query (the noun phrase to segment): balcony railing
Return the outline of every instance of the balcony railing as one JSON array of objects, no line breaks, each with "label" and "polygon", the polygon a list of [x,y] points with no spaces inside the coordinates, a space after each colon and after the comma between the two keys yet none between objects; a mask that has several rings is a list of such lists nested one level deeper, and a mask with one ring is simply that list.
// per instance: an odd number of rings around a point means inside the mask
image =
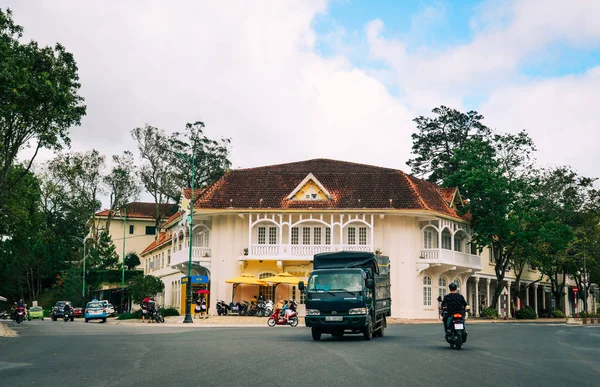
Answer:
[{"label": "balcony railing", "polygon": [[[184,263],[188,263],[189,257],[189,247],[188,247],[172,253],[171,256],[170,266],[173,266]],[[210,259],[211,255],[211,249],[206,247],[192,247],[192,258],[194,261]]]},{"label": "balcony railing", "polygon": [[311,245],[295,244],[279,245],[251,244],[249,250],[248,257],[279,257],[283,258],[288,257],[311,257],[319,253],[341,251],[355,251],[368,252],[373,251],[373,245]]},{"label": "balcony railing", "polygon": [[476,269],[482,269],[481,257],[476,255],[455,251],[443,249],[422,249],[420,252],[420,262],[433,263],[445,264]]}]

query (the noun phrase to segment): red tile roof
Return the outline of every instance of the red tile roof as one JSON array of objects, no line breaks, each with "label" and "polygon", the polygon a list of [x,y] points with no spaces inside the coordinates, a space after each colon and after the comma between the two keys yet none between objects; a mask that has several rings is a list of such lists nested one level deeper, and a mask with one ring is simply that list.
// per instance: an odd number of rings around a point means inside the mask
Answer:
[{"label": "red tile roof", "polygon": [[172,239],[172,233],[170,232],[163,232],[159,233],[158,238],[153,241],[150,245],[143,250],[140,254],[142,256],[152,251],[168,242]]},{"label": "red tile roof", "polygon": [[453,187],[449,188],[438,188],[438,191],[447,203],[451,204],[452,201],[454,197],[455,193],[457,189],[456,187]]},{"label": "red tile roof", "polygon": [[161,225],[161,227],[163,227],[168,224],[180,217],[183,213],[184,215],[184,211],[179,211],[174,214]]},{"label": "red tile roof", "polygon": [[[126,205],[127,209],[127,218],[142,218],[153,219],[156,210],[155,203],[143,202],[133,202]],[[177,210],[178,206],[175,204],[159,204],[160,211],[164,213],[165,217],[169,217],[173,215]],[[110,210],[102,210],[104,211],[97,212],[95,216],[108,216]]]},{"label": "red tile roof", "polygon": [[[442,198],[436,185],[414,177],[399,170],[355,163],[325,159],[315,159],[305,161],[261,167],[228,171],[220,180],[208,187],[196,202],[196,209],[256,209],[260,208],[283,209],[382,209],[427,210],[458,218],[461,218]],[[288,200],[287,196],[298,186],[309,173],[313,174],[318,181],[332,194],[332,200]]]},{"label": "red tile roof", "polygon": [[[191,188],[184,188],[183,191],[184,196],[186,199],[190,199],[191,197]],[[206,188],[195,188],[194,191],[194,196],[196,196],[196,198],[200,196]]]}]

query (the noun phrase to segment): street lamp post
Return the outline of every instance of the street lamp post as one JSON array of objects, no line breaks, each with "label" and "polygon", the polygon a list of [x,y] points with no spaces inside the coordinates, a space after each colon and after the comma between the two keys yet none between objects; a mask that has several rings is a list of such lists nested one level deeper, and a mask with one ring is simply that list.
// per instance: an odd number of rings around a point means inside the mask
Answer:
[{"label": "street lamp post", "polygon": [[194,323],[191,314],[192,290],[191,277],[193,238],[193,226],[194,204],[194,189],[195,167],[195,162],[194,149],[192,146],[191,158],[185,155],[175,152],[176,155],[187,163],[191,165],[192,178],[191,179],[191,195],[189,205],[189,245],[188,268],[187,283],[186,288],[187,292],[185,313],[185,317],[183,323]]}]

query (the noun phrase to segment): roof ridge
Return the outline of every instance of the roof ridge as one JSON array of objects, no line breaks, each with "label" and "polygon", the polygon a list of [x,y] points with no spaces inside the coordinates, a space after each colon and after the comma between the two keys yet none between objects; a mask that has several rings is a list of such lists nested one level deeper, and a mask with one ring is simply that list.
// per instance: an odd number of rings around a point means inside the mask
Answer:
[{"label": "roof ridge", "polygon": [[297,161],[274,164],[262,166],[245,168],[234,169],[228,171],[242,171],[246,172],[254,170],[262,170],[275,167],[279,167],[291,165],[296,164],[305,164],[311,162],[315,162],[322,161],[331,162],[339,164],[352,165],[366,167],[376,168],[384,170],[393,171],[400,171],[402,170],[392,168],[375,165],[349,161],[325,158],[315,158],[313,159],[303,160]]},{"label": "roof ridge", "polygon": [[433,211],[429,206],[425,200],[423,198],[418,188],[414,182],[409,177],[409,175],[402,171],[400,171],[402,175],[407,181],[408,182],[410,187],[413,191],[417,197],[419,201],[423,206],[425,208],[430,211]]}]

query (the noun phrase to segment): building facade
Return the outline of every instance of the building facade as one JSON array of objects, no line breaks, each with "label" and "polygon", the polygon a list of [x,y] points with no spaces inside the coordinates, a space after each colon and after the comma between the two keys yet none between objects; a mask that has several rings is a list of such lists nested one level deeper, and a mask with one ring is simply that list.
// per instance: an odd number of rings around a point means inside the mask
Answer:
[{"label": "building facade", "polygon": [[[463,202],[457,189],[442,188],[394,169],[323,159],[315,159],[301,162],[229,171],[217,182],[195,196],[192,236],[187,221],[190,195],[187,191],[180,205],[181,210],[164,223],[160,237],[143,251],[141,258],[145,272],[159,277],[165,284],[165,292],[159,296],[162,304],[179,308],[182,312],[185,304],[185,280],[189,259],[189,241],[192,237],[192,275],[205,280],[202,285],[210,291],[209,310],[214,313],[215,300],[249,300],[255,295],[262,294],[269,298],[297,299],[302,314],[304,299],[295,286],[281,285],[274,287],[239,286],[235,290],[226,280],[247,272],[263,279],[282,272],[288,272],[306,280],[312,269],[312,257],[317,253],[339,251],[368,251],[390,256],[391,270],[392,316],[403,318],[437,318],[437,297],[446,293],[449,282],[456,282],[477,315],[490,302],[496,279],[488,248],[480,252],[471,244],[472,234],[468,219],[459,215],[458,208]],[[544,290],[548,283],[541,281],[529,289],[528,303],[539,311],[550,306],[550,298]],[[532,269],[523,274],[522,283],[533,282],[540,278],[540,273]],[[504,284],[509,291],[514,277],[509,271]]]}]

